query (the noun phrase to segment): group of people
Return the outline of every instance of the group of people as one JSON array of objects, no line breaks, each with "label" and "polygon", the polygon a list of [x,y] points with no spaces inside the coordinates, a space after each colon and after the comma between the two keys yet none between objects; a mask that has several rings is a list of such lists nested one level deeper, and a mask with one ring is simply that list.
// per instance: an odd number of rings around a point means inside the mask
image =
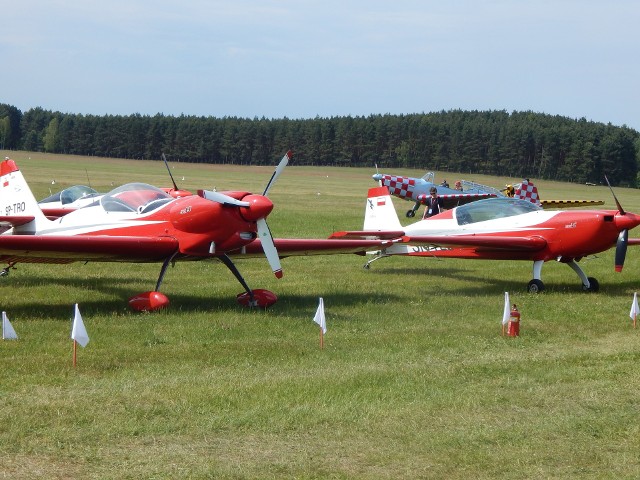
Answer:
[{"label": "group of people", "polygon": [[[462,184],[460,180],[457,180],[454,185],[454,188],[459,191],[463,191],[463,189]],[[446,179],[444,179],[440,186],[447,188],[450,188],[450,186]]]}]

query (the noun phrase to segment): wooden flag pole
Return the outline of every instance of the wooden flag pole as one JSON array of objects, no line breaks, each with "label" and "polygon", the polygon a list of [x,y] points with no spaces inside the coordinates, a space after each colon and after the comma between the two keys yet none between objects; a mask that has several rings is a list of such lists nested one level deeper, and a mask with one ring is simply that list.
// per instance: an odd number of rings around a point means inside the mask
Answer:
[{"label": "wooden flag pole", "polygon": [[633,327],[635,330],[636,326],[636,320],[637,316],[638,315],[634,314],[633,323]]},{"label": "wooden flag pole", "polygon": [[320,348],[323,349],[324,345],[323,339],[324,337],[323,330],[321,326],[320,325],[320,330],[319,328],[320,334]]},{"label": "wooden flag pole", "polygon": [[75,339],[73,342],[73,367],[76,367],[77,355],[77,343]]}]

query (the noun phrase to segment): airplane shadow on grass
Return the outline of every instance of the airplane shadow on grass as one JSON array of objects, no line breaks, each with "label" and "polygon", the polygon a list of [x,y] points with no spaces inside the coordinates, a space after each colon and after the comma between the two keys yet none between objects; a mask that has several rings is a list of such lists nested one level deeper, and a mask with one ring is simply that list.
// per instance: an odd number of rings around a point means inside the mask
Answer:
[{"label": "airplane shadow on grass", "polygon": [[[27,289],[32,292],[36,289],[46,289],[50,294],[35,293],[29,302],[13,306],[10,300],[3,300],[3,309],[11,312],[11,315],[23,318],[56,318],[66,321],[73,316],[73,303],[78,303],[84,316],[92,314],[129,316],[133,319],[155,314],[134,312],[128,305],[128,299],[146,288],[150,290],[155,286],[153,280],[143,282],[145,286],[141,287],[140,277],[126,276],[105,276],[85,278],[55,276],[50,273],[0,279],[0,292],[8,293],[12,287]],[[243,290],[239,285],[237,292],[230,294],[215,289],[216,282],[212,281],[211,292],[185,294],[177,292],[168,293],[162,289],[171,302],[166,312],[184,313],[209,311],[222,313],[227,312],[250,312],[255,310],[237,304],[235,294]],[[273,289],[279,300],[269,311],[282,311],[294,316],[299,313],[307,315],[311,308],[314,313],[320,296],[287,294],[285,290]],[[337,294],[333,293],[329,295],[333,304],[348,307],[370,302],[383,303],[401,301],[400,297],[390,294],[374,291],[368,294],[345,291]],[[114,298],[104,299],[90,299],[95,292]],[[65,303],[64,297],[71,299],[69,303]],[[56,293],[60,289],[66,290],[61,294]],[[235,281],[230,277],[229,282]]]},{"label": "airplane shadow on grass", "polygon": [[[371,274],[388,276],[393,275],[406,276],[420,278],[420,283],[427,289],[437,286],[443,287],[442,278],[458,281],[471,282],[471,286],[455,288],[455,294],[472,296],[499,293],[507,291],[527,293],[526,289],[531,276],[516,274],[508,278],[491,277],[475,273],[459,268],[435,267],[430,266],[422,268],[415,267],[409,268],[401,268],[397,267],[372,269]],[[574,273],[568,272],[569,280],[545,280],[543,274],[543,280],[545,284],[545,290],[541,293],[584,293],[588,295],[601,295],[627,297],[629,290],[639,289],[640,281],[632,279],[632,272],[628,272],[627,278],[600,283],[599,292],[582,292],[580,281]],[[564,265],[560,268],[569,268]]]}]

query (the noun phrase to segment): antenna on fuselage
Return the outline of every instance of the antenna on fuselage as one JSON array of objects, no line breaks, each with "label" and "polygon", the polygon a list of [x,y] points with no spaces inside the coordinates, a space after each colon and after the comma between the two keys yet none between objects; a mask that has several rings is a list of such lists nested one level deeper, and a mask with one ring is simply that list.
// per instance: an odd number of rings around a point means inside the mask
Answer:
[{"label": "antenna on fuselage", "polygon": [[171,180],[173,184],[174,190],[177,191],[179,190],[173,177],[164,153],[162,153],[162,158],[165,165],[167,169],[170,176]]}]

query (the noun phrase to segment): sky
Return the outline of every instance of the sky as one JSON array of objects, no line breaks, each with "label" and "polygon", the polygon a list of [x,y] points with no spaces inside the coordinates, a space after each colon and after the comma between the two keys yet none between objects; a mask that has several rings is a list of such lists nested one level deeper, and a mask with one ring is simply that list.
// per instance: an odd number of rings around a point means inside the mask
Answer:
[{"label": "sky", "polygon": [[640,3],[635,0],[240,0],[13,0],[4,0],[0,38],[0,101],[25,111],[37,107],[65,113],[104,115],[156,114],[256,118],[302,118],[424,113],[452,109],[531,111],[640,129]]}]

